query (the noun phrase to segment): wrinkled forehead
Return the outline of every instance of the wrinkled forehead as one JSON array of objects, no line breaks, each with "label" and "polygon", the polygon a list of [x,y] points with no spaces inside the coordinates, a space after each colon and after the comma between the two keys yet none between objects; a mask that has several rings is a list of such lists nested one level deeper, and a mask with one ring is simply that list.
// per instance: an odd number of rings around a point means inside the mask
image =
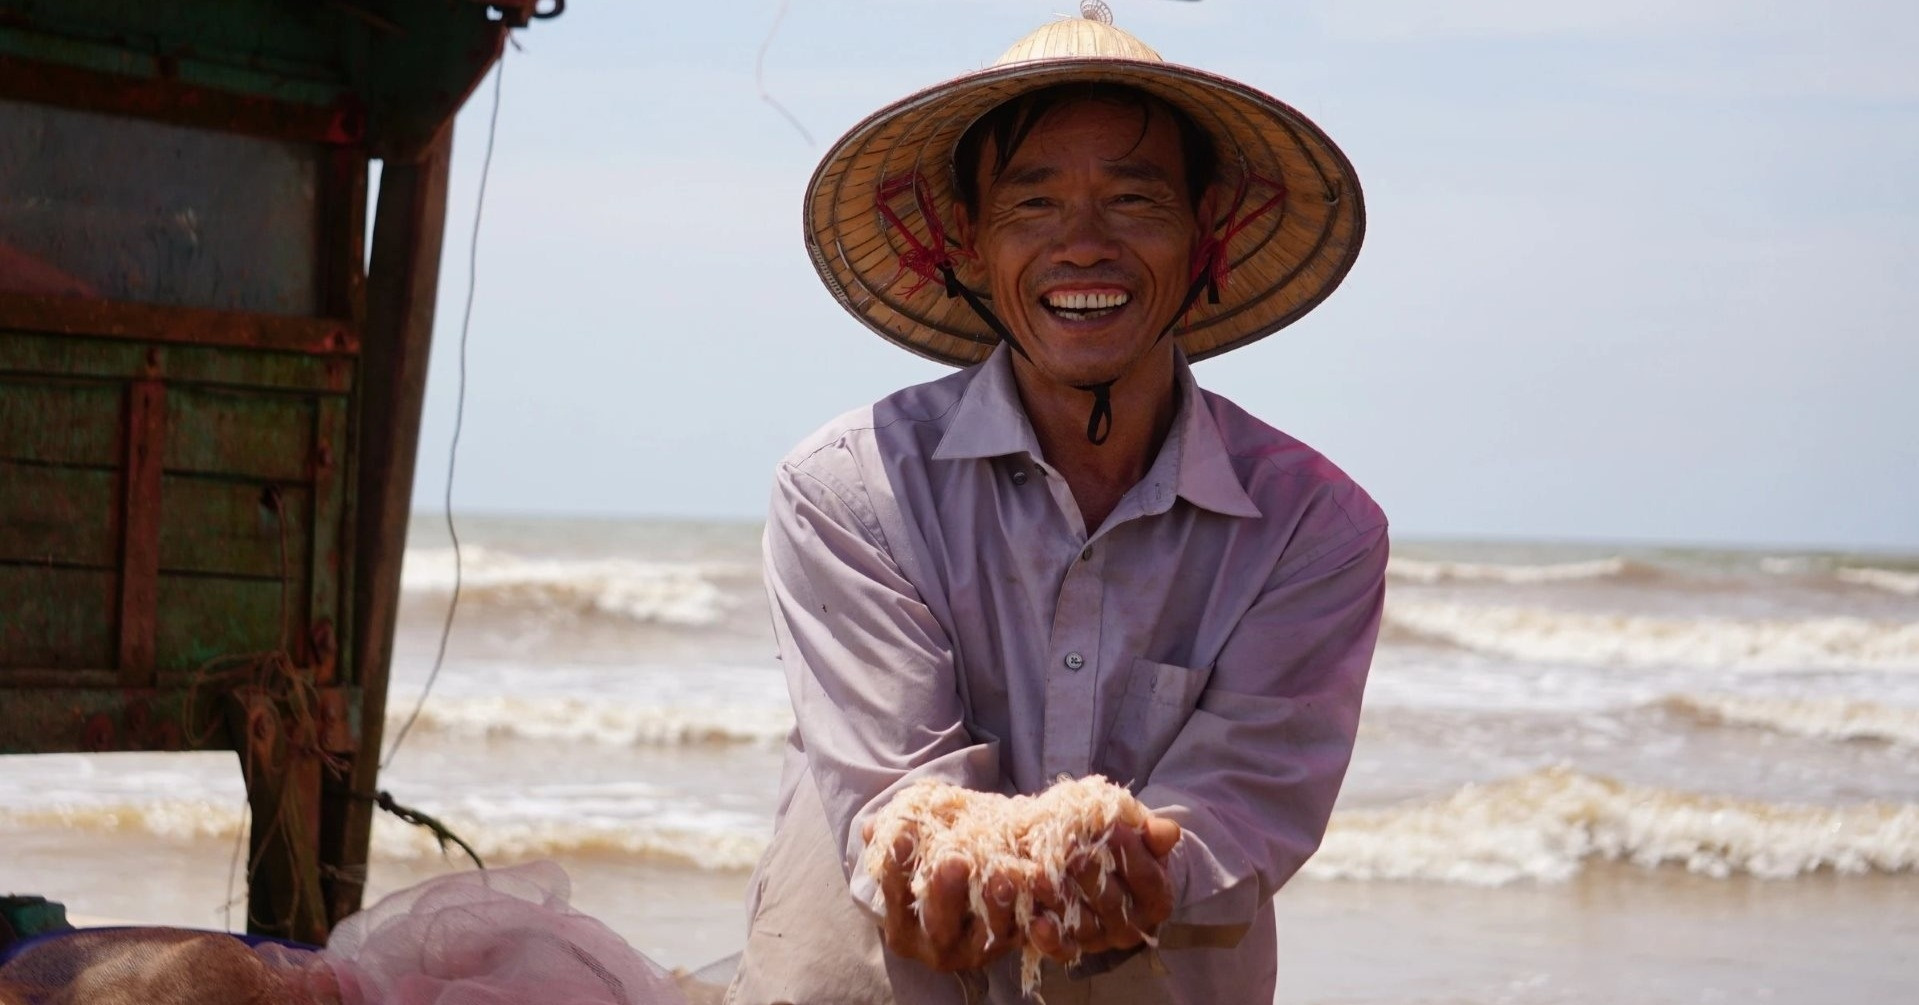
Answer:
[{"label": "wrinkled forehead", "polygon": [[[1105,97],[1076,97],[1047,107],[1015,126],[1014,141],[1016,145],[1006,160],[1015,165],[1037,149],[1056,154],[1088,152],[1115,161],[1147,154],[1148,141],[1163,142],[1163,148],[1149,151],[1177,158],[1180,152],[1178,129],[1163,103],[1156,108],[1142,101],[1128,101]],[[999,137],[990,131],[983,139],[982,151],[988,158],[996,156]]]},{"label": "wrinkled forehead", "polygon": [[[1037,160],[1055,164],[1095,158],[1113,165],[1108,172],[1151,178],[1191,190],[1211,182],[1218,164],[1215,140],[1186,111],[1147,90],[1119,83],[1085,82],[1047,87],[1017,95],[997,104],[969,124],[954,146],[951,162],[956,197],[962,206],[977,206],[981,194],[1011,179],[1027,180],[1026,168]],[[1198,191],[1188,191],[1197,202]]]}]

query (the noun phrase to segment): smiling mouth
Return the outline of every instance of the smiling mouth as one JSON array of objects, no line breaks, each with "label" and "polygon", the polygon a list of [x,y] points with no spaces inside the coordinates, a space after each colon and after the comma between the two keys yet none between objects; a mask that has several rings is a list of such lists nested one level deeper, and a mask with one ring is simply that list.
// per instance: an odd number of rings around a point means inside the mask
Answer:
[{"label": "smiling mouth", "polygon": [[1084,321],[1100,319],[1118,312],[1130,302],[1130,294],[1122,291],[1101,291],[1097,292],[1073,291],[1044,294],[1041,298],[1041,304],[1055,316],[1068,321]]}]

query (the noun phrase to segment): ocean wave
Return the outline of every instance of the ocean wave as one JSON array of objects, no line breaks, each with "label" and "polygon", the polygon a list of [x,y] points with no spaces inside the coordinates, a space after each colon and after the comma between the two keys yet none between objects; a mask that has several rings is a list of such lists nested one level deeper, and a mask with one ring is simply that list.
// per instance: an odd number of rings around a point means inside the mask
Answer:
[{"label": "ocean wave", "polygon": [[1493,886],[1522,880],[1559,881],[1574,876],[1588,859],[1623,861],[1649,868],[1675,864],[1695,873],[1720,878],[1741,874],[1780,880],[1827,870],[1840,873],[1901,872],[1919,870],[1919,805],[1863,804],[1834,807],[1774,804],[1630,785],[1557,767],[1496,783],[1467,786],[1446,799],[1410,806],[1336,812],[1320,852],[1306,864],[1302,874],[1319,879],[1433,881]]},{"label": "ocean wave", "polygon": [[[422,708],[414,730],[464,738],[495,738],[599,744],[609,746],[687,746],[705,744],[776,744],[784,740],[794,723],[789,708],[768,706],[692,706],[662,707],[611,703],[569,698],[435,698]],[[387,719],[390,735],[411,709],[390,708]]]},{"label": "ocean wave", "polygon": [[1533,607],[1416,602],[1388,603],[1387,623],[1396,630],[1477,651],[1531,661],[1603,666],[1684,666],[1723,669],[1919,669],[1919,623],[1889,623],[1842,617],[1793,620],[1682,619],[1651,616],[1579,612]]},{"label": "ocean wave", "polygon": [[1648,567],[1617,557],[1584,561],[1535,565],[1516,565],[1415,560],[1395,557],[1390,560],[1387,571],[1389,579],[1412,583],[1433,584],[1444,582],[1485,582],[1523,585],[1620,577],[1632,572],[1644,572]]},{"label": "ocean wave", "polygon": [[1919,572],[1893,570],[1869,567],[1842,567],[1834,571],[1835,578],[1854,585],[1861,585],[1909,596],[1919,596]]},{"label": "ocean wave", "polygon": [[[1830,807],[1770,803],[1631,785],[1556,767],[1496,783],[1470,785],[1441,800],[1412,805],[1336,811],[1322,848],[1302,872],[1310,878],[1367,881],[1431,881],[1481,885],[1565,880],[1593,859],[1623,861],[1647,868],[1673,865],[1720,879],[1737,874],[1782,879],[1828,871],[1851,874],[1919,871],[1919,804],[1868,803]],[[769,823],[745,814],[648,819],[587,814],[499,819],[457,808],[434,814],[490,861],[581,855],[639,859],[710,871],[743,871],[752,868],[766,847]],[[0,810],[0,830],[61,828],[181,841],[238,839],[248,821],[239,802],[161,801]],[[371,850],[375,860],[414,861],[443,856],[432,834],[381,814],[375,819]]]},{"label": "ocean wave", "polygon": [[[703,627],[719,623],[732,606],[732,600],[713,578],[735,570],[707,565],[641,562],[625,559],[528,559],[475,546],[461,549],[461,592],[464,601],[521,609],[547,616],[606,615],[644,624]],[[417,593],[448,593],[453,588],[455,563],[452,549],[420,549],[407,552],[402,579],[403,590]]]},{"label": "ocean wave", "polygon": [[1845,741],[1870,740],[1919,747],[1919,708],[1840,698],[1724,695],[1674,695],[1660,703],[1664,708],[1703,722],[1757,728],[1816,739]]},{"label": "ocean wave", "polygon": [[[755,829],[606,818],[481,821],[454,811],[435,815],[487,860],[512,861],[560,855],[603,855],[666,863],[711,871],[751,870],[764,850],[767,839]],[[236,841],[249,825],[247,812],[237,803],[225,804],[196,800],[110,804],[86,804],[0,811],[0,829],[53,828],[156,838],[173,841]],[[439,858],[445,854],[432,833],[382,814],[375,817],[369,854],[376,860],[405,861]]]}]

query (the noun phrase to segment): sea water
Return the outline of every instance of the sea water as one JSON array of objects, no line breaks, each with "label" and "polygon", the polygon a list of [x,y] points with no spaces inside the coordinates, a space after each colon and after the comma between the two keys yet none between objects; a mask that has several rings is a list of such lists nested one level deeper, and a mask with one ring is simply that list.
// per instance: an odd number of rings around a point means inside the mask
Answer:
[{"label": "sea water", "polygon": [[[1897,1002],[1919,995],[1919,557],[1399,540],[1389,575],[1388,607],[1353,765],[1322,850],[1279,896],[1282,1002]],[[782,741],[792,722],[758,573],[758,527],[750,524],[479,518],[462,520],[462,594],[446,663],[381,786],[446,822],[492,864],[553,857],[574,876],[574,900],[665,965],[697,968],[740,948],[746,875],[768,840]],[[238,926],[244,798],[233,756],[117,754],[0,758],[0,889],[48,894],[77,914],[209,927]],[[454,553],[435,518],[420,518],[409,549],[386,736],[393,741],[423,690],[454,581]],[[466,864],[421,831],[384,816],[374,828],[370,897]]]}]

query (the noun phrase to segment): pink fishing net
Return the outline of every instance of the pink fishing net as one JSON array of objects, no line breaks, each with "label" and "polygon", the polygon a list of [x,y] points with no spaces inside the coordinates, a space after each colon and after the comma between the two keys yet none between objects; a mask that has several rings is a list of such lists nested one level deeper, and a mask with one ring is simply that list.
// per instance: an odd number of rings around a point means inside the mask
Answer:
[{"label": "pink fishing net", "polygon": [[543,863],[440,877],[392,895],[340,924],[324,949],[307,952],[271,945],[253,947],[225,934],[146,928],[81,931],[29,945],[0,968],[0,1005],[418,1005],[686,1005],[672,978],[603,924],[569,906],[570,882],[559,865]]}]

